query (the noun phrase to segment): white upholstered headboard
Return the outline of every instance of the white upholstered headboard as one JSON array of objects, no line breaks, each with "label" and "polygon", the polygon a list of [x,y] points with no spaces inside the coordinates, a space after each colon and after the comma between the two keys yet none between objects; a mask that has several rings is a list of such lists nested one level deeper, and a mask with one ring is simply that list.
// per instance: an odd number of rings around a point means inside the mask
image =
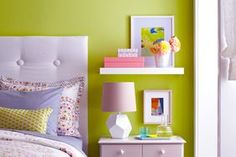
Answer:
[{"label": "white upholstered headboard", "polygon": [[85,75],[85,91],[82,100],[81,104],[80,123],[80,132],[82,135],[84,147],[85,152],[87,150],[88,138],[88,128],[87,105],[87,80],[88,40],[88,36],[64,37],[48,37],[44,36],[36,37],[29,36],[31,37],[0,37],[0,75],[8,76],[9,77],[24,81],[43,81],[49,82],[68,79],[81,74]]}]

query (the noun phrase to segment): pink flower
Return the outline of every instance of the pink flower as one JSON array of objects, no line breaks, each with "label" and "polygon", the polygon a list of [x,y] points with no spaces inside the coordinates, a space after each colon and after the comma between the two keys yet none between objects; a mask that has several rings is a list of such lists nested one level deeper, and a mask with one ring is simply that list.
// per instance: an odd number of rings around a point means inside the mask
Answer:
[{"label": "pink flower", "polygon": [[169,41],[171,48],[172,51],[176,53],[177,52],[179,52],[181,48],[181,44],[179,39],[175,36],[171,37],[171,39]]}]

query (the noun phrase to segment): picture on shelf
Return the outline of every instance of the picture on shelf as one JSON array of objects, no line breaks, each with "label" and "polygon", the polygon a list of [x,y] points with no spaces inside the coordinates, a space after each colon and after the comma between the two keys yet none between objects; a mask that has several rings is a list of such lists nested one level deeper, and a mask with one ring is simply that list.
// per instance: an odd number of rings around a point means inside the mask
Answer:
[{"label": "picture on shelf", "polygon": [[172,96],[172,91],[170,90],[144,90],[144,123],[147,124],[160,124],[164,123],[163,121],[163,115],[166,115],[167,117],[164,121],[170,124],[171,122],[171,116]]},{"label": "picture on shelf", "polygon": [[151,54],[150,49],[152,46],[152,45],[161,41],[164,40],[165,35],[164,31],[164,27],[145,27],[141,28],[141,52],[142,56],[150,56]]},{"label": "picture on shelf", "polygon": [[[168,41],[174,34],[174,16],[131,16],[131,48],[137,48],[138,50],[139,56],[144,56],[145,58],[145,67],[156,67],[156,64],[153,56],[150,49],[154,46],[153,45],[160,41],[164,41],[162,40]],[[172,52],[169,58],[168,68],[169,67],[174,67],[174,55]]]}]

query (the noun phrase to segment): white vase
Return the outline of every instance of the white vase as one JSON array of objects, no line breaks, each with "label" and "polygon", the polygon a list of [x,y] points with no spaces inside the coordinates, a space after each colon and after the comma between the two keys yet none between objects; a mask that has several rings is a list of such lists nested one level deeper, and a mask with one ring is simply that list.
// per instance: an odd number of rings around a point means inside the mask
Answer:
[{"label": "white vase", "polygon": [[170,67],[171,65],[170,64],[171,58],[169,57],[171,57],[170,53],[171,55],[170,51],[169,53],[163,54],[158,54],[154,56],[155,62],[156,67]]}]

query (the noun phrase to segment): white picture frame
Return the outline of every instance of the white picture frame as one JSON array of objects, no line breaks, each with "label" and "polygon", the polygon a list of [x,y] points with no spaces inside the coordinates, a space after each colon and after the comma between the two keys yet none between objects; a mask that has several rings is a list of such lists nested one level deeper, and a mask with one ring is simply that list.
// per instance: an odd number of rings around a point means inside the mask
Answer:
[{"label": "white picture frame", "polygon": [[[164,119],[163,118],[164,116],[168,118],[166,119],[165,117],[165,123],[170,124],[171,124],[172,120],[172,90],[144,90],[144,114],[143,112],[144,118],[144,124],[162,124]],[[158,108],[154,107],[156,109],[153,109],[153,105],[156,106],[154,105],[158,106]]]},{"label": "white picture frame", "polygon": [[[151,27],[160,27],[164,28],[164,40],[169,41],[169,40],[174,34],[174,16],[131,16],[131,48],[135,48],[138,49],[139,56],[144,56],[141,51],[141,32],[142,28]],[[145,67],[155,67],[155,63],[154,58],[151,54],[149,56],[145,56]],[[174,53],[171,53],[170,63],[169,67],[174,67]]]}]

